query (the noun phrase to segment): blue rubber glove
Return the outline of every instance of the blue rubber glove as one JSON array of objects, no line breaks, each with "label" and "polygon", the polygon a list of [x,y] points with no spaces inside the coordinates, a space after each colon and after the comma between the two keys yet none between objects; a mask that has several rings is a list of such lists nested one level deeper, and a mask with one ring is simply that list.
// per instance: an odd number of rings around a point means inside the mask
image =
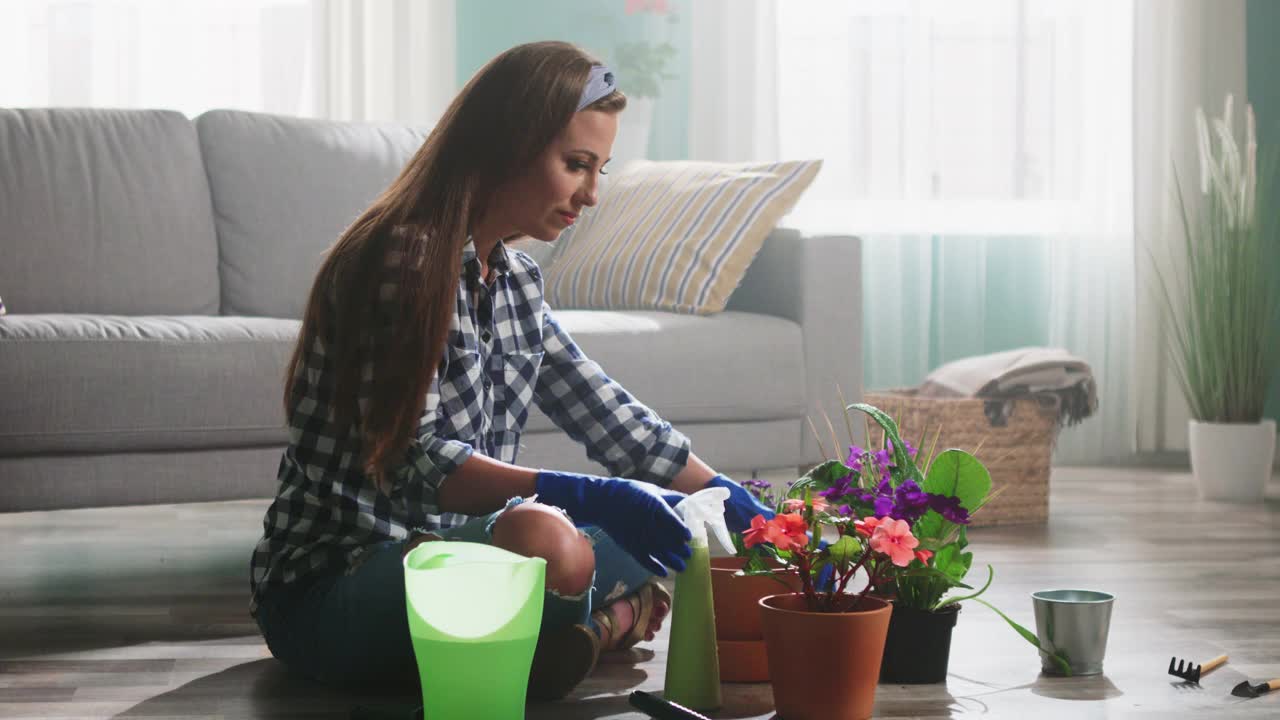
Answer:
[{"label": "blue rubber glove", "polygon": [[728,529],[735,533],[741,533],[750,528],[751,520],[757,515],[763,515],[766,520],[772,519],[776,513],[770,508],[763,504],[741,485],[721,474],[717,474],[707,483],[706,487],[718,487],[728,489],[731,494],[725,504],[725,519]]},{"label": "blue rubber glove", "polygon": [[536,475],[536,490],[539,502],[565,509],[577,525],[597,525],[649,571],[659,576],[667,576],[667,567],[679,572],[685,569],[684,559],[690,557],[690,532],[676,513],[672,510],[664,493],[672,493],[656,486],[632,480],[547,471],[543,470]]},{"label": "blue rubber glove", "polygon": [[[829,564],[820,570],[818,575],[815,579],[815,590],[822,592],[826,592],[834,589],[834,573],[835,569],[833,565]],[[820,551],[826,549],[830,544],[824,539],[820,539],[818,547]]]},{"label": "blue rubber glove", "polygon": [[677,504],[687,498],[688,494],[678,491],[658,486],[648,486],[651,492],[657,492],[667,504],[670,507],[674,509]]}]

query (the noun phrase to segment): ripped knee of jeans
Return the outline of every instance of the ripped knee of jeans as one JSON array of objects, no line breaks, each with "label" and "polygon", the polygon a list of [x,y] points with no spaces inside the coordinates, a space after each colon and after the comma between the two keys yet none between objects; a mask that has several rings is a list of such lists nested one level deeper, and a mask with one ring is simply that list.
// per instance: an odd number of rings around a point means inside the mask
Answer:
[{"label": "ripped knee of jeans", "polygon": [[585,600],[592,591],[592,585],[589,584],[582,592],[571,594],[563,593],[556,589],[550,586],[546,587],[546,592],[550,595],[561,600],[577,602]]},{"label": "ripped knee of jeans", "polygon": [[500,517],[507,511],[525,502],[531,502],[530,500],[522,497],[517,496],[509,499],[501,510],[492,514],[488,520],[484,525],[483,530],[485,537],[492,540],[493,534],[493,528]]}]

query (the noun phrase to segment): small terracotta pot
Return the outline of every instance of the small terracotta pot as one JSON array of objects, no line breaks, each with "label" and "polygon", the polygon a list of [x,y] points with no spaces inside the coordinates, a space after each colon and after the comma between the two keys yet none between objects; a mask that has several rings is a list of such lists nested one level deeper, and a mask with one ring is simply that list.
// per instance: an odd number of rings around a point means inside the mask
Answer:
[{"label": "small terracotta pot", "polygon": [[746,564],[746,559],[738,557],[711,558],[711,575],[721,682],[767,682],[769,678],[768,663],[760,623],[759,598],[789,590],[799,591],[801,583],[796,572],[780,573],[774,576],[734,576]]},{"label": "small terracotta pot", "polygon": [[770,678],[766,647],[763,639],[744,641],[717,641],[720,682],[753,683],[768,682]]},{"label": "small terracotta pot", "polygon": [[734,576],[746,564],[746,558],[736,557],[711,558],[711,575],[717,641],[757,641],[763,638],[760,622],[759,600],[766,596],[790,591],[799,593],[801,582],[796,572],[779,573],[774,576]]},{"label": "small terracotta pot", "polygon": [[866,597],[853,612],[821,613],[808,611],[804,594],[792,593],[765,597],[759,602],[776,710],[779,716],[791,720],[863,720],[871,717],[891,613],[890,604],[882,600]]}]

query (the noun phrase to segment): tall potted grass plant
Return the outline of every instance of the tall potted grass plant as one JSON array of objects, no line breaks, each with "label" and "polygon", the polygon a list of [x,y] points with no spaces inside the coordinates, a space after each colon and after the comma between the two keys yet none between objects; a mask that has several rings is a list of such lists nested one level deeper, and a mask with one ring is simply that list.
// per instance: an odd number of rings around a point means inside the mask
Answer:
[{"label": "tall potted grass plant", "polygon": [[1253,109],[1246,104],[1244,153],[1237,143],[1232,123],[1232,96],[1227,96],[1223,116],[1207,120],[1203,108],[1196,111],[1200,167],[1199,200],[1191,207],[1174,172],[1182,226],[1181,243],[1173,245],[1163,264],[1152,258],[1161,297],[1167,349],[1178,382],[1190,408],[1189,444],[1193,474],[1201,497],[1214,500],[1259,501],[1272,471],[1276,437],[1275,421],[1263,417],[1265,401],[1280,360],[1280,279],[1277,275],[1277,217],[1267,206],[1276,188],[1277,155],[1271,147],[1259,155]]}]

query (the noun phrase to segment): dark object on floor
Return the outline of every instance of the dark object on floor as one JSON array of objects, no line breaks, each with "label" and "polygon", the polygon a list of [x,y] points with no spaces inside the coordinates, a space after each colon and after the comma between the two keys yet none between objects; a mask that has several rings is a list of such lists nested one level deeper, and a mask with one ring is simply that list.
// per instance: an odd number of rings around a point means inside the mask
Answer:
[{"label": "dark object on floor", "polygon": [[597,635],[585,625],[577,624],[540,632],[531,667],[527,698],[534,701],[550,701],[562,699],[593,671],[600,653]]},{"label": "dark object on floor", "polygon": [[421,705],[415,706],[404,704],[398,705],[388,704],[380,705],[359,705],[353,708],[349,715],[349,720],[423,720],[423,709]]},{"label": "dark object on floor", "polygon": [[1235,686],[1232,691],[1232,695],[1247,698],[1254,698],[1267,693],[1273,690],[1280,690],[1280,677],[1264,683],[1260,683],[1255,685],[1246,680]]},{"label": "dark object on floor", "polygon": [[657,720],[710,720],[706,716],[680,705],[643,691],[633,691],[629,697],[629,702],[633,706]]},{"label": "dark object on floor", "polygon": [[1168,673],[1192,683],[1198,683],[1202,675],[1206,674],[1227,662],[1228,656],[1224,654],[1214,658],[1202,665],[1195,665],[1179,660],[1175,657],[1171,657]]}]

